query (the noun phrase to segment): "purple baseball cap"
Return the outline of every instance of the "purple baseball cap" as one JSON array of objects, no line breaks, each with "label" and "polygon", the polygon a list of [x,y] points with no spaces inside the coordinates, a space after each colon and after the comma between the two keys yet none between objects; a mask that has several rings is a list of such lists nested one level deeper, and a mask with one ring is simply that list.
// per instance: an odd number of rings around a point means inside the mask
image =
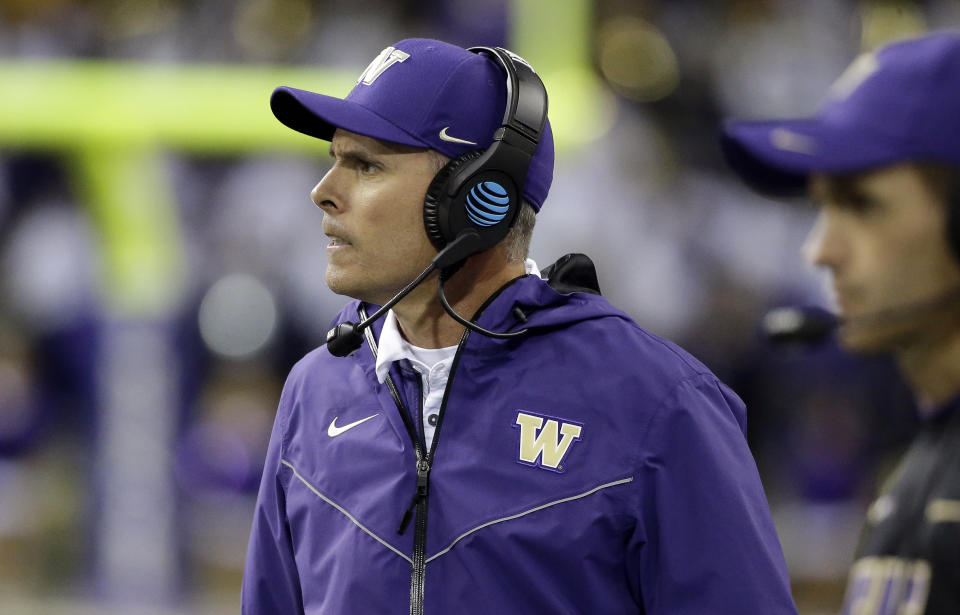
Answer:
[{"label": "purple baseball cap", "polygon": [[[283,124],[299,132],[327,141],[331,140],[336,128],[394,143],[434,149],[451,158],[490,146],[496,131],[501,125],[507,101],[506,75],[493,59],[441,41],[422,39],[406,39],[386,48],[367,67],[350,93],[342,99],[284,86],[273,91],[270,101],[272,112]],[[521,194],[539,212],[552,183],[554,162],[553,137],[548,120],[530,164]]]},{"label": "purple baseball cap", "polygon": [[765,121],[727,121],[723,127],[721,146],[728,163],[747,183],[764,192],[787,195],[803,192],[810,173],[843,174],[857,172],[904,161],[935,162],[960,165],[960,32],[943,32],[890,44],[874,52],[861,55],[836,82],[818,112],[811,118]]}]

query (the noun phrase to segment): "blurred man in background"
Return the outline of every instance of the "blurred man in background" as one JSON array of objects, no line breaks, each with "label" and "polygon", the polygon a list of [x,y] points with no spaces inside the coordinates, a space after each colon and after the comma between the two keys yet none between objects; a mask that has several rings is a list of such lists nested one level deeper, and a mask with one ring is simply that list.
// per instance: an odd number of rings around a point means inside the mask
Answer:
[{"label": "blurred man in background", "polygon": [[335,292],[356,298],[339,315],[325,345],[306,356],[291,372],[280,402],[253,523],[243,588],[245,614],[398,612],[423,613],[602,613],[774,615],[795,613],[783,558],[746,438],[743,402],[700,363],[674,345],[648,333],[601,297],[592,263],[581,255],[567,256],[545,270],[546,280],[526,256],[533,225],[553,179],[553,145],[544,86],[526,62],[501,48],[464,49],[437,41],[411,38],[385,49],[361,75],[353,91],[343,100],[287,87],[276,89],[270,103],[277,118],[293,129],[329,142],[334,165],[312,191],[330,241],[326,282]]},{"label": "blurred man in background", "polygon": [[888,45],[858,58],[835,84],[817,115],[812,118],[763,122],[733,121],[726,123],[721,145],[730,164],[750,185],[769,193],[786,195],[806,190],[821,210],[806,247],[809,261],[829,270],[839,321],[838,337],[843,347],[857,353],[892,353],[914,392],[924,422],[919,435],[870,508],[848,584],[844,615],[954,615],[960,612],[960,33],[940,33]]}]

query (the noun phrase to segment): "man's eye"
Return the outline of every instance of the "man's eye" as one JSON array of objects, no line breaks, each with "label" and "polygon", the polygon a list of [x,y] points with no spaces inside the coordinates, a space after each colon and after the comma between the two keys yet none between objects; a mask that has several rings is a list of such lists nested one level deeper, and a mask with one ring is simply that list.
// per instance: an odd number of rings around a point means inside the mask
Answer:
[{"label": "man's eye", "polygon": [[875,199],[868,196],[860,196],[859,198],[851,199],[848,205],[851,210],[857,214],[863,216],[876,214],[880,212],[882,208],[880,203]]},{"label": "man's eye", "polygon": [[369,175],[377,173],[380,169],[379,165],[370,161],[362,160],[357,161],[357,166],[361,174]]}]

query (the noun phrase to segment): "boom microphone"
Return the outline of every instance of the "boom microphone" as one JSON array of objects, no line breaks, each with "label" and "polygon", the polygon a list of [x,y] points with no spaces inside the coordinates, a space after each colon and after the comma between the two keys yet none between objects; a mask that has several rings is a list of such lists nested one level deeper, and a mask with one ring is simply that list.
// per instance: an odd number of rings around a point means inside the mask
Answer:
[{"label": "boom microphone", "polygon": [[950,289],[931,299],[886,308],[852,317],[843,318],[823,308],[810,306],[798,307],[780,307],[767,312],[762,321],[761,327],[766,338],[775,344],[809,344],[819,342],[833,333],[839,327],[861,327],[913,317],[918,313],[930,312],[943,308],[960,298],[960,285]]},{"label": "boom microphone", "polygon": [[460,232],[457,237],[435,256],[430,265],[421,272],[417,277],[374,313],[359,323],[348,321],[341,323],[327,333],[325,344],[332,355],[339,357],[344,357],[352,354],[360,348],[363,342],[363,331],[368,327],[425,280],[433,271],[440,270],[441,274],[438,284],[438,292],[443,306],[449,315],[468,328],[486,336],[497,338],[514,337],[526,333],[527,329],[509,333],[492,332],[482,328],[456,314],[444,296],[442,285],[445,278],[444,274],[473,254],[481,250],[483,240],[474,229],[469,228]]},{"label": "boom microphone", "polygon": [[359,349],[363,342],[363,330],[385,314],[389,309],[415,288],[432,272],[437,268],[433,261],[419,276],[373,314],[358,324],[351,321],[347,321],[339,324],[334,328],[328,331],[325,342],[330,353],[335,356],[340,357],[351,355]]},{"label": "boom microphone", "polygon": [[766,338],[776,344],[812,344],[823,340],[833,333],[840,323],[836,315],[823,308],[810,306],[798,307],[787,306],[773,309],[766,313],[761,322],[761,328]]}]

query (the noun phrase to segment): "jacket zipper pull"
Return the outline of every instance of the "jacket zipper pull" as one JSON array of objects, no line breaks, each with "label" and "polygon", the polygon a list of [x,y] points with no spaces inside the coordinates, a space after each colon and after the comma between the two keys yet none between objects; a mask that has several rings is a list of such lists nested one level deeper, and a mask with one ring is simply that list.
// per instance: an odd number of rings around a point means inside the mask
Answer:
[{"label": "jacket zipper pull", "polygon": [[418,502],[423,498],[427,498],[428,488],[428,481],[430,468],[430,464],[425,460],[419,460],[417,466],[417,488],[415,493],[409,506],[403,514],[400,525],[397,531],[398,535],[403,535],[412,519],[414,510]]},{"label": "jacket zipper pull", "polygon": [[424,459],[418,463],[417,492],[418,498],[424,498],[427,496],[428,486],[428,481],[430,469],[430,465],[428,461]]}]

